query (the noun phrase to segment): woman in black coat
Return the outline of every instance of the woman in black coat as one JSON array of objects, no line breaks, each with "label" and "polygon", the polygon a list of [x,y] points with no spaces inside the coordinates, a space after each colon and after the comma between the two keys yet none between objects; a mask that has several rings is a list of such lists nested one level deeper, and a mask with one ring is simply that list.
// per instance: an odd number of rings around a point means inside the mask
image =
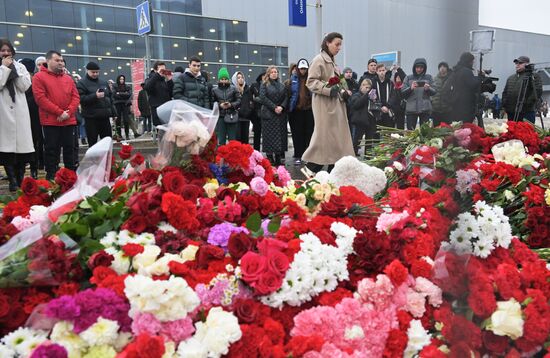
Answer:
[{"label": "woman in black coat", "polygon": [[276,66],[269,66],[260,87],[260,101],[262,105],[260,114],[262,125],[262,140],[263,150],[273,165],[281,165],[281,160],[284,156],[288,148],[287,121],[287,115],[286,111],[288,100],[288,94],[284,84],[279,81],[279,72]]},{"label": "woman in black coat", "polygon": [[476,110],[477,96],[479,93],[481,85],[481,77],[475,76],[473,67],[474,61],[474,55],[468,52],[464,52],[460,57],[459,61],[453,70],[454,82],[456,97],[453,102],[453,110],[451,114],[451,120],[454,122],[464,122],[471,123],[475,120]]}]

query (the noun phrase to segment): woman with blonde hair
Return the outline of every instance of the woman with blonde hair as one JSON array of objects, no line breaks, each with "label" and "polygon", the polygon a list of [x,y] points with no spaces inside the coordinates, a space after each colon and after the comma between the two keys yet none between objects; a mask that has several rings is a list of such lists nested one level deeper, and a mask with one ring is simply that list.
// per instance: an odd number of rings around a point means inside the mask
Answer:
[{"label": "woman with blonde hair", "polygon": [[312,107],[314,118],[314,132],[309,146],[303,155],[302,160],[308,163],[303,170],[304,174],[309,177],[322,169],[324,165],[328,165],[328,170],[331,170],[336,161],[345,156],[355,156],[347,118],[346,101],[351,95],[351,91],[340,85],[328,86],[329,79],[342,74],[333,59],[341,49],[343,36],[335,31],[326,35],[321,45],[321,52],[313,60],[310,66],[306,85],[312,93]]},{"label": "woman with blonde hair", "polygon": [[263,150],[273,165],[280,165],[285,153],[288,148],[287,125],[287,116],[286,111],[288,100],[287,90],[279,78],[279,72],[276,66],[269,66],[261,84],[259,98],[262,105],[260,113],[262,124],[262,142]]}]

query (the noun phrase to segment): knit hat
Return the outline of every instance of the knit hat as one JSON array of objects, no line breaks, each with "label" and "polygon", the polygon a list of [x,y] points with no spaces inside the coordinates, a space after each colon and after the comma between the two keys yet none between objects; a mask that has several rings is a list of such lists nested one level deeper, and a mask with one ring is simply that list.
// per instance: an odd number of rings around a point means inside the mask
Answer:
[{"label": "knit hat", "polygon": [[449,66],[447,62],[443,61],[438,64],[438,69],[442,67],[443,66],[447,68],[448,70],[449,68]]},{"label": "knit hat", "polygon": [[373,63],[378,63],[376,59],[372,58],[368,60],[368,64],[372,63],[375,62]]},{"label": "knit hat", "polygon": [[349,71],[353,73],[353,71],[351,67],[346,67],[343,69],[343,73],[345,73]]},{"label": "knit hat", "polygon": [[229,73],[227,69],[228,68],[222,67],[218,72],[218,78],[219,80],[224,79],[224,78],[229,80],[230,78]]},{"label": "knit hat", "polygon": [[35,67],[38,67],[38,63],[41,62],[46,62],[46,58],[44,56],[40,56],[36,58],[35,61]]},{"label": "knit hat", "polygon": [[88,70],[95,71],[100,70],[100,68],[98,64],[94,62],[90,62],[86,65],[86,69]]},{"label": "knit hat", "polygon": [[24,58],[18,61],[20,63],[25,66],[25,67],[29,73],[34,73],[36,66],[35,61],[29,58]]}]

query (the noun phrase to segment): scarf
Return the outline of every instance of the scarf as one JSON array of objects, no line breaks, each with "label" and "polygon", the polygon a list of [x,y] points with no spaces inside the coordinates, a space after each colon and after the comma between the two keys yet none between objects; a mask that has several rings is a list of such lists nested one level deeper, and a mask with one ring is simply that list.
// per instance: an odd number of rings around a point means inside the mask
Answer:
[{"label": "scarf", "polygon": [[5,85],[7,87],[8,91],[13,103],[15,103],[15,82],[14,84],[15,79],[19,77],[16,69],[14,63],[12,63],[9,67],[11,70]]}]

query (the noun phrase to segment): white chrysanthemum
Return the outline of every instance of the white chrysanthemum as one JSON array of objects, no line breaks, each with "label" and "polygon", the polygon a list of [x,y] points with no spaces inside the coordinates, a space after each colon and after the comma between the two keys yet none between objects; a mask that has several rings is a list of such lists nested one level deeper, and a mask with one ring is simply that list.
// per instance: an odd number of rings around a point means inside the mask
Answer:
[{"label": "white chrysanthemum", "polygon": [[177,233],[178,231],[178,230],[168,223],[163,221],[159,223],[157,227],[159,231],[168,232]]},{"label": "white chrysanthemum", "polygon": [[117,232],[115,231],[109,231],[101,240],[100,238],[100,243],[105,247],[109,247],[115,245],[117,241]]},{"label": "white chrysanthemum", "polygon": [[135,238],[136,236],[137,235],[127,230],[121,230],[118,234],[117,240],[117,244],[120,246],[123,246],[131,242],[131,240]]},{"label": "white chrysanthemum", "polygon": [[120,327],[118,322],[102,318],[104,317],[99,317],[97,321],[87,329],[80,333],[80,337],[90,346],[111,345],[117,340],[118,335],[118,331]]},{"label": "white chrysanthemum", "polygon": [[353,252],[353,240],[357,231],[341,223],[331,224],[331,230],[337,234],[336,246],[322,244],[318,237],[311,233],[300,234],[301,243],[299,252],[294,256],[294,260],[287,271],[281,287],[278,291],[261,298],[264,304],[274,307],[280,307],[285,303],[294,306],[298,306],[323,292],[335,290],[339,281],[348,279],[349,275],[347,268],[347,256]]},{"label": "white chrysanthemum", "polygon": [[179,357],[188,358],[195,357],[216,358],[228,353],[230,345],[240,339],[242,334],[237,317],[219,307],[214,307],[209,312],[206,322],[199,322],[195,324],[196,332],[194,336],[180,344],[178,350]]},{"label": "white chrysanthemum", "polygon": [[138,244],[145,246],[148,245],[154,245],[156,241],[155,240],[155,235],[151,233],[146,232],[138,235],[132,239],[129,240],[129,243]]},{"label": "white chrysanthemum", "polygon": [[508,131],[508,127],[507,123],[500,124],[493,122],[489,122],[491,123],[485,124],[485,130],[486,134],[490,135],[495,137],[505,133]]},{"label": "white chrysanthemum", "polygon": [[411,358],[415,356],[422,348],[430,344],[431,340],[431,335],[422,327],[421,321],[417,320],[412,320],[409,327],[407,331],[408,339],[408,343],[403,355],[404,358]]},{"label": "white chrysanthemum", "polygon": [[73,332],[73,324],[69,322],[65,321],[60,321],[55,324],[53,328],[50,336],[50,340],[55,343],[59,344],[65,347],[69,353],[69,357],[79,357],[82,351],[88,347],[87,343],[78,335]]},{"label": "white chrysanthemum", "polygon": [[33,339],[38,337],[44,339],[48,336],[46,332],[31,329],[29,328],[21,327],[16,330],[10,333],[3,337],[0,341],[2,343],[10,349],[14,350],[21,355],[19,347],[26,343],[26,342],[30,340],[35,341]]},{"label": "white chrysanthemum", "polygon": [[33,350],[41,344],[45,342],[47,340],[47,336],[43,335],[36,335],[38,336],[34,336],[30,337],[16,347],[15,348],[16,353],[21,357],[29,357]]},{"label": "white chrysanthemum", "polygon": [[493,250],[494,249],[493,240],[491,239],[478,239],[478,241],[474,242],[473,245],[473,251],[474,255],[483,258],[487,258]]},{"label": "white chrysanthemum", "polygon": [[200,303],[199,297],[183,278],[172,276],[167,280],[156,281],[151,278],[141,275],[130,276],[125,279],[125,293],[131,305],[129,314],[132,318],[138,313],[151,313],[160,321],[170,321],[184,318],[187,314],[195,309]]},{"label": "white chrysanthemum", "polygon": [[0,344],[0,357],[11,358],[15,358],[16,354],[16,352],[12,349],[7,347],[6,345]]},{"label": "white chrysanthemum", "polygon": [[29,211],[29,219],[34,223],[38,223],[44,221],[47,217],[47,215],[48,207],[40,205],[32,205]]},{"label": "white chrysanthemum", "polygon": [[130,257],[126,256],[125,256],[124,252],[119,250],[115,250],[115,252],[111,254],[113,255],[114,259],[111,263],[110,268],[112,269],[119,275],[127,274],[128,273],[130,269],[131,261]]},{"label": "white chrysanthemum", "polygon": [[452,249],[458,254],[471,254],[472,250],[471,242],[469,237],[464,235],[464,231],[457,230],[453,230],[449,236],[449,243]]},{"label": "white chrysanthemum", "polygon": [[339,187],[342,186],[354,186],[371,198],[385,188],[387,181],[384,171],[378,168],[370,166],[361,162],[356,158],[352,156],[345,156],[336,162],[334,167],[330,174],[330,178],[329,181]]}]

